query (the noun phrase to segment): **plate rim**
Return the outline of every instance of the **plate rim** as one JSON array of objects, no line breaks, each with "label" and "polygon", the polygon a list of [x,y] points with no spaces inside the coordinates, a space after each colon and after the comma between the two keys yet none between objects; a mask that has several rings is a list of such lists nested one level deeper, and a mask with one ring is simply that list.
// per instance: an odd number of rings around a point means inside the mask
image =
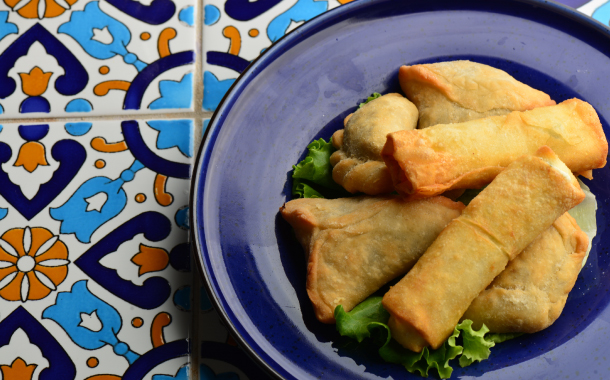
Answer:
[{"label": "plate rim", "polygon": [[[355,0],[348,3],[342,4],[313,18],[281,37],[273,43],[251,62],[237,78],[224,95],[209,120],[208,125],[204,133],[192,167],[189,200],[190,211],[189,216],[191,241],[193,245],[190,250],[195,253],[195,263],[213,307],[232,337],[253,361],[257,365],[265,370],[273,379],[282,380],[286,379],[270,364],[264,360],[254,348],[250,346],[238,331],[235,325],[222,306],[221,297],[211,278],[214,274],[205,258],[209,255],[205,238],[205,223],[197,217],[204,202],[205,192],[205,183],[209,166],[209,162],[214,149],[216,139],[223,125],[218,126],[217,123],[227,108],[235,102],[239,95],[233,93],[241,87],[246,86],[258,74],[257,69],[258,65],[268,59],[272,61],[283,54],[282,47],[288,44],[288,49],[297,44],[300,38],[309,36],[331,19],[362,7],[368,7],[372,3],[390,3],[396,0]],[[588,26],[604,34],[610,40],[610,27],[591,17],[577,10],[554,0],[505,0],[514,3],[516,7],[521,4],[538,7],[545,11],[550,11],[572,19]],[[282,367],[276,362],[284,371],[293,376],[287,368]]]}]

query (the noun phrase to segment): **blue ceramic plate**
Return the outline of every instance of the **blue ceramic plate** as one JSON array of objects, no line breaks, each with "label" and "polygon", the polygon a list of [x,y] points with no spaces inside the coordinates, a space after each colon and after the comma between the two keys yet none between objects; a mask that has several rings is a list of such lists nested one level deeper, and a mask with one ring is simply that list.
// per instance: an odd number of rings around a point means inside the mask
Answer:
[{"label": "blue ceramic plate", "polygon": [[[217,309],[242,346],[275,376],[290,379],[418,378],[397,365],[387,364],[366,350],[343,348],[334,327],[317,322],[305,291],[305,264],[303,252],[288,226],[277,213],[280,206],[290,198],[291,166],[304,157],[308,143],[342,128],[342,119],[371,93],[399,91],[397,73],[399,65],[467,58],[503,69],[521,81],[547,93],[558,102],[577,96],[596,107],[607,134],[610,115],[610,34],[604,26],[557,3],[530,0],[516,1],[427,0],[423,1],[361,0],[339,7],[303,25],[270,48],[246,70],[223,101],[210,124],[206,141],[199,154],[192,191],[194,238],[208,287]],[[588,263],[581,273],[561,317],[547,330],[496,345],[489,360],[464,368],[456,367],[452,378],[507,379],[605,379],[610,369],[610,291],[609,235],[605,233],[610,195],[610,169],[595,171],[595,180],[586,182],[599,199],[598,231]]]}]

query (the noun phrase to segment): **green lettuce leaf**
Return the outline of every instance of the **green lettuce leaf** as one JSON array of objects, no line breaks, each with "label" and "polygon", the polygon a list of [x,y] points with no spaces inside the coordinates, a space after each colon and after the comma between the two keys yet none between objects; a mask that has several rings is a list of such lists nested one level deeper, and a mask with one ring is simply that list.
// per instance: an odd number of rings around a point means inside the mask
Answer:
[{"label": "green lettuce leaf", "polygon": [[300,179],[294,179],[293,183],[292,194],[297,196],[299,198],[325,198],[325,197],[308,184]]},{"label": "green lettuce leaf", "polygon": [[516,338],[525,334],[526,333],[488,333],[485,337],[486,340],[496,343],[501,343],[508,340]]},{"label": "green lettuce leaf", "polygon": [[304,160],[293,166],[294,171],[292,175],[293,183],[292,194],[296,197],[338,198],[352,195],[332,180],[332,166],[330,163],[330,156],[336,149],[328,142],[321,138],[310,143],[307,147],[308,153]]},{"label": "green lettuce leaf", "polygon": [[330,163],[330,156],[335,150],[331,143],[321,138],[310,143],[307,147],[309,151],[307,156],[295,166],[293,166],[294,171],[292,177],[294,178],[305,179],[324,187],[333,188],[340,187],[332,180],[332,167]]},{"label": "green lettuce leaf", "polygon": [[460,367],[465,367],[477,361],[480,361],[488,358],[491,352],[490,349],[496,343],[485,339],[485,334],[489,332],[489,329],[483,324],[479,331],[475,331],[472,327],[473,320],[465,320],[456,326],[456,330],[462,331],[461,333],[463,344],[463,353],[459,360]]},{"label": "green lettuce leaf", "polygon": [[359,108],[363,107],[363,106],[371,101],[376,99],[382,96],[380,93],[376,93],[376,92],[370,96],[363,102],[359,104]]},{"label": "green lettuce leaf", "polygon": [[382,307],[382,297],[370,297],[347,313],[340,304],[335,310],[336,327],[341,336],[354,339],[361,343],[378,347],[379,354],[384,361],[404,366],[407,371],[427,377],[431,369],[436,369],[441,379],[446,379],[451,376],[453,369],[449,362],[459,356],[459,364],[463,367],[488,358],[490,354],[490,350],[495,344],[523,335],[519,333],[507,334],[490,334],[488,329],[484,324],[478,332],[473,329],[471,320],[466,320],[456,326],[451,336],[436,350],[425,348],[419,353],[411,351],[401,346],[396,340],[392,339],[390,330],[387,324],[389,313]]},{"label": "green lettuce leaf", "polygon": [[444,342],[442,346],[435,350],[426,347],[419,353],[411,351],[403,347],[396,341],[391,339],[388,326],[386,326],[388,333],[388,338],[386,343],[379,350],[380,356],[387,362],[403,365],[408,372],[412,373],[419,372],[420,376],[427,377],[430,369],[436,369],[441,379],[449,379],[454,369],[449,365],[449,361],[455,358],[462,353],[462,347],[456,344],[456,339],[460,333],[456,328],[451,336]]},{"label": "green lettuce leaf", "polygon": [[392,338],[387,322],[390,314],[382,307],[382,297],[370,297],[349,312],[345,312],[341,305],[337,306],[334,313],[337,325],[337,329],[342,336],[346,336],[361,342],[370,337],[376,337],[370,343],[379,346],[379,355],[387,362],[403,365],[411,373],[418,372],[422,376],[428,376],[428,372],[435,368],[443,379],[450,378],[453,368],[447,363],[462,352],[462,347],[456,344],[455,339],[460,335],[457,329],[439,349],[433,351],[426,348],[419,354],[404,348]]},{"label": "green lettuce leaf", "polygon": [[389,318],[389,313],[383,307],[381,303],[382,297],[370,297],[349,312],[345,312],[342,305],[338,305],[334,311],[334,315],[337,322],[337,328],[340,334],[357,340],[358,342],[362,342],[364,338],[367,338],[371,335],[369,330],[378,327],[384,328],[376,325],[385,325]]}]

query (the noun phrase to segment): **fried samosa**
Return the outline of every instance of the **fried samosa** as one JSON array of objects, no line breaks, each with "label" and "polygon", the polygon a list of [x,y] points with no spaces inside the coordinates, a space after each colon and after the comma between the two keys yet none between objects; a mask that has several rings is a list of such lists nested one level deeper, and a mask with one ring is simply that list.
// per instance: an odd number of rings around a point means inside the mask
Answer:
[{"label": "fried samosa", "polygon": [[337,131],[332,137],[333,146],[339,150],[332,154],[330,161],[333,168],[333,179],[351,193],[361,192],[370,195],[386,194],[394,191],[391,176],[381,157],[381,151],[386,141],[387,134],[395,131],[416,129],[418,113],[414,104],[400,94],[392,93],[380,97],[371,101],[346,118],[345,129]]},{"label": "fried samosa", "polygon": [[484,322],[491,332],[502,333],[522,332],[533,333],[549,327],[560,315],[565,305],[568,295],[576,281],[589,244],[587,235],[581,230],[574,219],[566,212],[530,244],[527,248],[508,264],[506,268],[472,303],[462,318],[472,320],[474,329],[479,329]]},{"label": "fried samosa", "polygon": [[307,291],[318,319],[325,323],[334,323],[334,309],[340,304],[347,312],[391,280],[407,272],[450,221],[459,216],[464,205],[441,196],[410,202],[398,196],[382,196],[376,197],[363,196],[330,200],[314,198],[291,200],[280,209],[282,215],[292,226],[307,255]]},{"label": "fried samosa", "polygon": [[462,214],[448,225],[415,265],[383,298],[383,306],[391,315],[388,323],[393,337],[406,348],[418,352],[428,345],[436,349],[445,341],[475,298],[504,270],[509,261],[513,259],[541,233],[549,227],[558,217],[583,200],[585,196],[571,172],[548,147],[544,146],[534,156],[526,155],[513,162],[465,208]]},{"label": "fried samosa", "polygon": [[532,88],[518,81],[504,71],[479,63],[468,61],[452,61],[408,66],[402,66],[399,70],[399,80],[401,87],[408,99],[415,103],[419,112],[419,119],[418,128],[424,128],[438,124],[445,124],[462,122],[492,116],[504,115],[514,111],[524,111],[540,107],[554,105],[554,101],[545,93]]},{"label": "fried samosa", "polygon": [[479,188],[488,183],[514,160],[525,154],[533,154],[540,146],[547,145],[553,150],[572,172],[579,173],[605,166],[608,152],[608,144],[596,112],[587,102],[572,98],[554,106],[543,107],[523,112],[514,112],[508,115],[491,117],[462,123],[437,125],[423,130],[400,131],[389,134],[382,156],[391,174],[397,191],[414,199],[436,195],[452,189]]}]

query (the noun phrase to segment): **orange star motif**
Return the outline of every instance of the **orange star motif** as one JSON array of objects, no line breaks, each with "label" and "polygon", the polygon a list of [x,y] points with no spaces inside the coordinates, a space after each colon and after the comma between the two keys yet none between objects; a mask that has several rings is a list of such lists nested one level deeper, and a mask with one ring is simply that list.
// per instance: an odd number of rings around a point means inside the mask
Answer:
[{"label": "orange star motif", "polygon": [[37,366],[36,364],[27,365],[24,360],[19,357],[13,361],[11,365],[0,365],[0,370],[2,374],[4,380],[32,380],[33,373]]}]

